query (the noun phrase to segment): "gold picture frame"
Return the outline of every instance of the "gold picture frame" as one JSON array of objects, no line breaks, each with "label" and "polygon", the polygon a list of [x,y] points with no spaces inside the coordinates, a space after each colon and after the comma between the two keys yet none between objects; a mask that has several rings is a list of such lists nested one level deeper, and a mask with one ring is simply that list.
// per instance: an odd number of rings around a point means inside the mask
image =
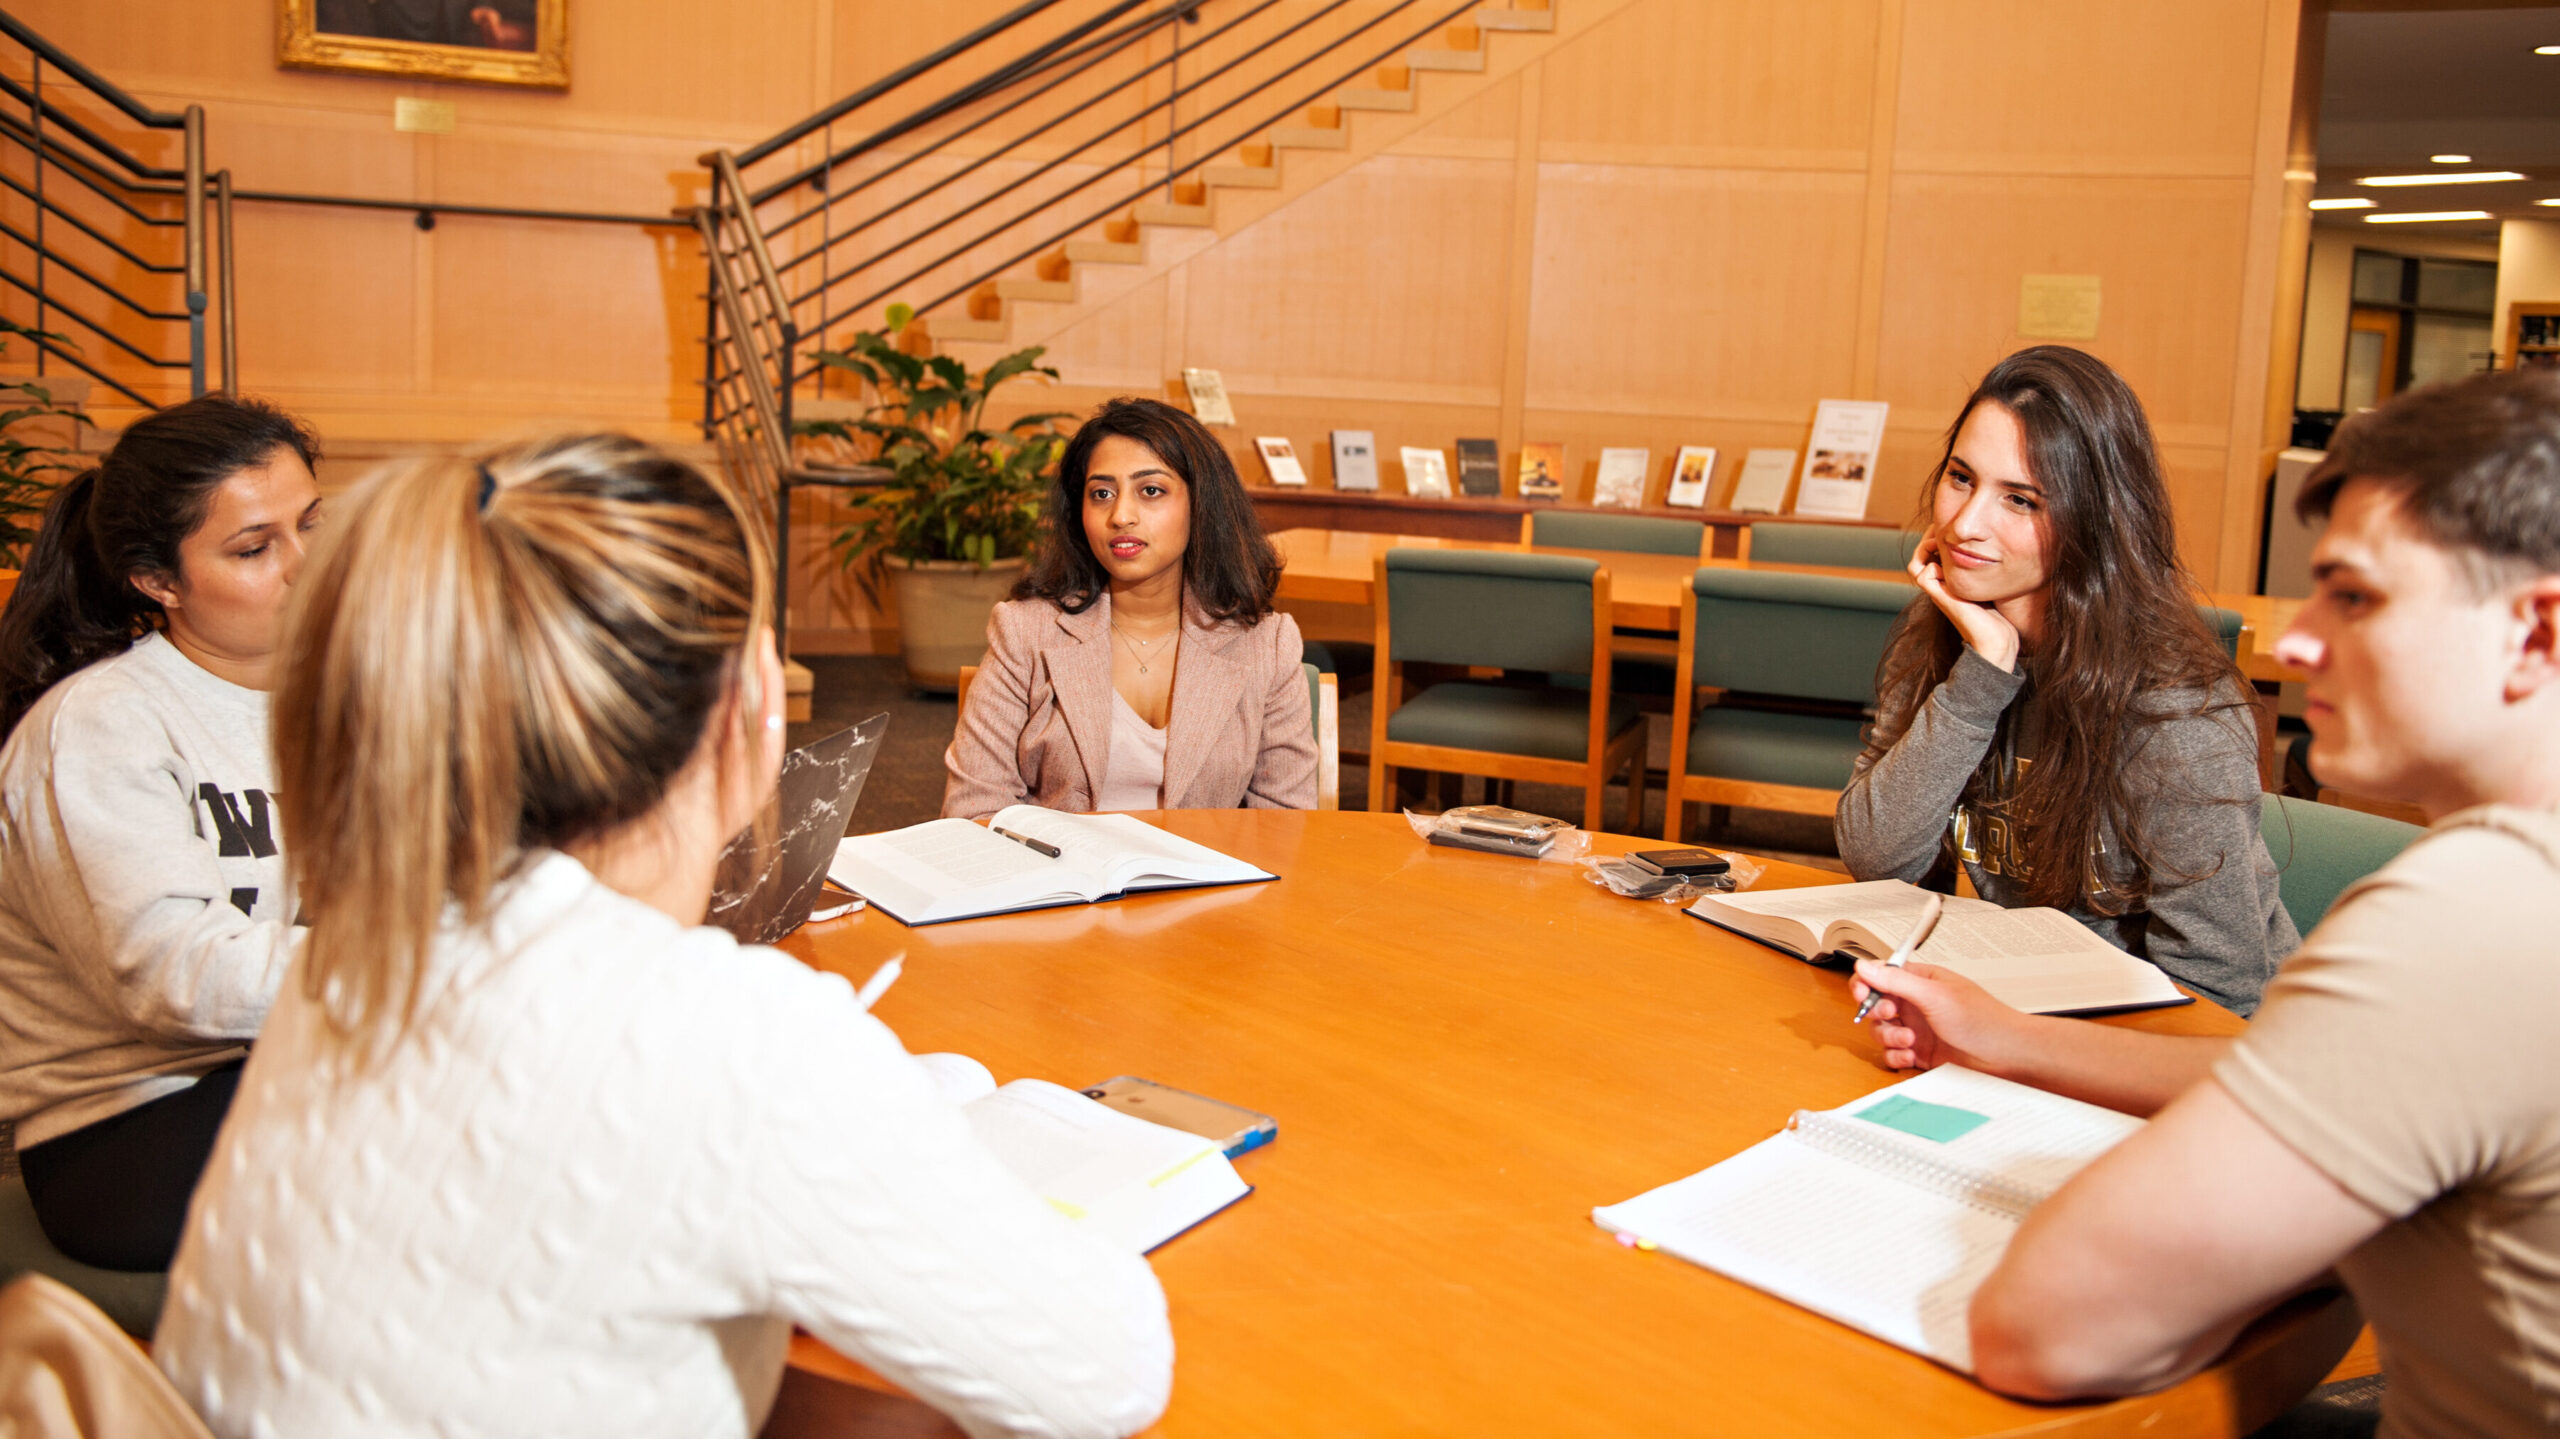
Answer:
[{"label": "gold picture frame", "polygon": [[278,0],[278,64],[291,68],[556,89],[568,87],[567,0]]}]

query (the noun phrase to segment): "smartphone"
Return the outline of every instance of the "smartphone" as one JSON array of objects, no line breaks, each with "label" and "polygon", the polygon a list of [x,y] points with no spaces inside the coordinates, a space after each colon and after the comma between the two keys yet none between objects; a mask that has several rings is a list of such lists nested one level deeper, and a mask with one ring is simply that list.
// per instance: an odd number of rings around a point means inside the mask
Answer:
[{"label": "smartphone", "polygon": [[1276,1121],[1270,1116],[1137,1077],[1123,1075],[1112,1078],[1080,1091],[1088,1097],[1133,1116],[1214,1140],[1230,1159],[1276,1138]]},{"label": "smartphone", "polygon": [[1692,848],[1644,851],[1631,853],[1626,857],[1629,862],[1642,869],[1655,874],[1679,876],[1685,878],[1710,876],[1727,873],[1731,866],[1727,859],[1710,851]]}]

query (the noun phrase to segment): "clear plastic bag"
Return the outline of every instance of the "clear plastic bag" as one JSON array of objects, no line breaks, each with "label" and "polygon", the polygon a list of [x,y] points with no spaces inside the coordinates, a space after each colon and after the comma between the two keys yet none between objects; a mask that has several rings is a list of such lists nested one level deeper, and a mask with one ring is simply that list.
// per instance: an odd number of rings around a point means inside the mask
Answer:
[{"label": "clear plastic bag", "polygon": [[1409,810],[1403,811],[1416,836],[1437,845],[1567,863],[1581,858],[1590,849],[1590,835],[1567,821],[1494,805],[1462,806],[1437,815],[1425,815]]},{"label": "clear plastic bag", "polygon": [[1621,856],[1585,856],[1580,860],[1587,881],[1625,897],[1684,904],[1702,894],[1730,892],[1747,887],[1763,872],[1763,866],[1748,857],[1719,851],[1730,867],[1723,873],[1701,877],[1660,874],[1640,868]]}]

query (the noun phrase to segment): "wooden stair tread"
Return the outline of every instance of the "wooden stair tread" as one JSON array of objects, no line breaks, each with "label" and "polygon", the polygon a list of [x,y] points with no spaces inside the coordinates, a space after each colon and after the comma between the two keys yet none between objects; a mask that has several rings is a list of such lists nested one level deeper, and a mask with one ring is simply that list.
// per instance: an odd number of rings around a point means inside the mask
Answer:
[{"label": "wooden stair tread", "polygon": [[1205,204],[1180,204],[1163,201],[1145,201],[1133,206],[1132,216],[1142,224],[1205,227],[1213,224],[1209,206]]},{"label": "wooden stair tread", "polygon": [[1065,259],[1074,263],[1142,264],[1145,260],[1145,247],[1142,242],[1079,238],[1066,241],[1063,246]]},{"label": "wooden stair tread", "polygon": [[1534,9],[1486,8],[1474,12],[1474,22],[1483,29],[1513,32],[1547,32],[1555,29],[1555,17],[1551,9]]},{"label": "wooden stair tread", "polygon": [[935,315],[929,319],[929,332],[936,341],[982,341],[1001,342],[1010,336],[1010,323],[999,315],[993,318],[953,315]]},{"label": "wooden stair tread", "polygon": [[1240,164],[1206,166],[1203,172],[1208,183],[1215,186],[1246,188],[1277,189],[1281,184],[1281,176],[1277,166],[1260,166]]}]

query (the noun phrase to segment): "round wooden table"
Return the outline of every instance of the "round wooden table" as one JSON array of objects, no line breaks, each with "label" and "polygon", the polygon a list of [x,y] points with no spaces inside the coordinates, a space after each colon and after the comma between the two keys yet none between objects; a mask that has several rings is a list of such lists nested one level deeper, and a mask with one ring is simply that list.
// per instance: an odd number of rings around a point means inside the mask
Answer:
[{"label": "round wooden table", "polygon": [[[806,927],[783,947],[857,981],[902,949],[906,972],[877,1008],[912,1050],[974,1054],[1004,1080],[1028,1074],[1078,1086],[1125,1072],[1276,1115],[1280,1138],[1237,1162],[1255,1194],[1152,1255],[1170,1300],[1178,1359],[1164,1435],[1746,1433],[1750,1435],[2245,1434],[2315,1385],[2355,1336],[2354,1307],[2334,1291],[2296,1301],[2251,1329],[2222,1364],[2173,1390],[2102,1405],[2033,1405],[1996,1395],[1954,1372],[1668,1255],[1628,1250],[1590,1221],[1590,1210],[1699,1170],[1777,1132],[1794,1109],[1835,1107],[1894,1080],[1852,1017],[1846,979],[1717,930],[1658,902],[1625,900],[1587,882],[1578,866],[1425,846],[1396,814],[1205,811],[1148,816],[1166,828],[1274,871],[1281,880],[909,929],[876,912]],[[2205,1003],[2102,1021],[2183,1033],[2236,1033],[2239,1020]],[[1840,876],[1772,863],[1757,887],[1836,882]],[[1647,841],[1603,835],[1600,852],[1646,847]]]}]

